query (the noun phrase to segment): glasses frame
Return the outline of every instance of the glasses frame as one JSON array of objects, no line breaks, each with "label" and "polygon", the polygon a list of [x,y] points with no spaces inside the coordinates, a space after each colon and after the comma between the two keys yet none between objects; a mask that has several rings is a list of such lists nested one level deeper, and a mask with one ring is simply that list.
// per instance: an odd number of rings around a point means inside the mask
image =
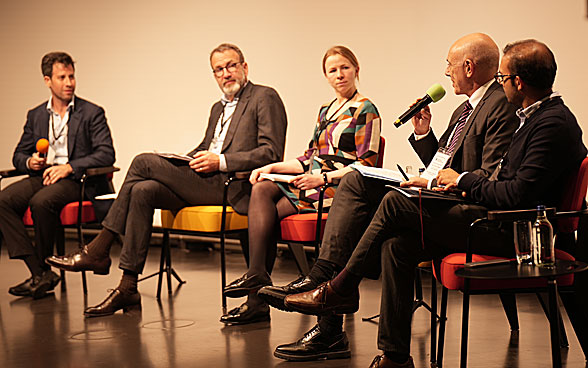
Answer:
[{"label": "glasses frame", "polygon": [[517,74],[502,74],[499,72],[497,72],[494,76],[495,81],[501,85],[507,81],[511,78],[512,78],[519,75]]},{"label": "glasses frame", "polygon": [[221,77],[224,73],[225,68],[229,74],[231,74],[237,71],[237,66],[243,63],[241,62],[236,62],[234,63],[230,63],[227,65],[223,67],[219,67],[215,69],[212,70],[213,74],[218,77]]}]

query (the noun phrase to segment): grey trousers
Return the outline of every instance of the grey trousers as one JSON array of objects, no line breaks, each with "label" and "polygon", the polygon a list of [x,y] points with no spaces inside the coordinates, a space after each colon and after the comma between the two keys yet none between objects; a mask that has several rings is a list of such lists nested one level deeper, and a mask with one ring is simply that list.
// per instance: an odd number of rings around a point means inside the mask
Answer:
[{"label": "grey trousers", "polygon": [[177,211],[186,206],[201,205],[217,205],[222,204],[222,198],[224,177],[220,174],[198,174],[186,165],[174,163],[155,154],[147,153],[136,156],[131,164],[117,198],[112,205],[102,224],[105,228],[124,236],[123,245],[120,260],[120,268],[138,273],[142,273],[146,259],[151,236],[154,211],[156,208]]}]

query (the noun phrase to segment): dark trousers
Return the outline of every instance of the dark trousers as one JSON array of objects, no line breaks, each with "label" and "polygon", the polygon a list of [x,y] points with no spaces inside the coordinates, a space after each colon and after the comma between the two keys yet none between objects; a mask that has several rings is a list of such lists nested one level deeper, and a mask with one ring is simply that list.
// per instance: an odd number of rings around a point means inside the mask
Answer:
[{"label": "dark trousers", "polygon": [[142,272],[146,260],[152,229],[154,210],[158,208],[177,211],[186,206],[201,205],[217,205],[222,204],[222,198],[224,177],[220,174],[200,175],[183,163],[178,165],[155,154],[146,153],[136,156],[131,164],[117,198],[110,209],[102,224],[106,228],[119,234],[124,235],[123,246],[120,259],[120,268],[138,273]]},{"label": "dark trousers", "polygon": [[[410,353],[411,324],[415,268],[421,261],[443,256],[450,253],[465,251],[467,234],[470,223],[476,218],[485,216],[487,209],[481,206],[440,200],[423,200],[421,209],[418,200],[410,199],[393,190],[385,195],[369,226],[361,238],[346,267],[347,271],[359,276],[375,277],[380,266],[382,271],[382,295],[381,299],[378,344],[380,350],[403,353]],[[511,227],[498,225],[482,227],[473,236],[473,252],[490,255],[513,256],[514,250]],[[421,220],[423,230],[421,238]]]},{"label": "dark trousers", "polygon": [[382,199],[389,189],[385,187],[385,182],[364,177],[356,171],[352,171],[343,177],[338,187],[329,211],[329,216],[325,228],[319,258],[337,264],[341,269],[345,266],[364,232],[367,228]]},{"label": "dark trousers", "polygon": [[[0,231],[4,239],[10,258],[21,258],[32,255],[36,255],[44,266],[44,259],[52,255],[56,230],[60,224],[60,213],[65,205],[78,200],[81,188],[79,182],[68,179],[63,179],[52,185],[44,186],[42,177],[29,177],[12,184],[0,192]],[[35,247],[28,235],[22,219],[28,207],[30,207],[34,224]]]}]

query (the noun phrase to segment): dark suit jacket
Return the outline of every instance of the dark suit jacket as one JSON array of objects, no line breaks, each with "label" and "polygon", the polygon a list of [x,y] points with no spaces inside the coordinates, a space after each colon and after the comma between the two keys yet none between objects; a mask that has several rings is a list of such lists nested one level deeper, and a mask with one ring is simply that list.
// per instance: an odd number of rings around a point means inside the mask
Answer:
[{"label": "dark suit jacket", "polygon": [[[281,99],[274,89],[248,82],[239,95],[239,100],[227,132],[222,149],[227,165],[227,173],[217,173],[224,178],[228,178],[230,173],[253,170],[269,163],[283,160],[287,122],[285,109]],[[228,200],[232,207],[239,213],[247,213],[251,187],[248,181],[240,181],[230,186]],[[223,110],[223,104],[219,101],[212,106],[208,124],[204,139],[200,145],[187,155],[193,156],[197,151],[208,150],[211,143],[216,125]]]},{"label": "dark suit jacket", "polygon": [[541,104],[539,109],[530,116],[522,127],[514,135],[498,175],[497,181],[491,181],[473,173],[465,174],[460,181],[459,188],[465,190],[471,198],[489,208],[510,209],[532,208],[539,204],[556,207],[559,205],[566,181],[573,172],[578,169],[581,161],[586,157],[587,151],[582,141],[582,132],[574,116],[564,104],[561,98],[557,97]]},{"label": "dark suit jacket", "polygon": [[[507,101],[502,87],[494,81],[489,87],[479,103],[471,114],[461,134],[449,163],[449,167],[460,173],[465,171],[472,172],[482,176],[489,177],[494,171],[511,140],[512,135],[520,123],[515,113],[517,109]],[[446,130],[438,141],[432,131],[424,138],[418,141],[414,139],[414,134],[410,136],[409,141],[425,165],[429,164],[439,147],[445,147],[465,105],[465,100],[454,112]]]},{"label": "dark suit jacket", "polygon": [[[115,153],[110,131],[106,119],[104,109],[90,102],[76,96],[74,102],[74,108],[70,115],[68,122],[68,149],[69,163],[74,171],[69,178],[73,180],[80,180],[87,168],[113,165],[115,160]],[[29,111],[23,133],[13,155],[13,164],[19,172],[33,176],[42,175],[43,171],[31,171],[26,166],[26,162],[36,150],[36,142],[41,138],[48,138],[49,122],[49,114],[46,109],[47,101]],[[87,197],[92,200],[98,195],[112,193],[112,186],[105,176],[90,179],[87,183],[85,189]],[[95,204],[96,216],[101,219],[108,209],[102,205],[109,205],[98,200]]]}]

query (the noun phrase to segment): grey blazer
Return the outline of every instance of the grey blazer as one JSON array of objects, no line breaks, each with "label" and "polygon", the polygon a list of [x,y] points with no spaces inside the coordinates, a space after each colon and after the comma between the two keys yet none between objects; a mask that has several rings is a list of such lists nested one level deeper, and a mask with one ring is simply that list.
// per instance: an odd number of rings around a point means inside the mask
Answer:
[{"label": "grey blazer", "polygon": [[[466,123],[450,160],[449,167],[460,173],[465,171],[472,172],[484,177],[490,177],[510,143],[512,136],[519,125],[519,118],[515,115],[516,108],[507,101],[502,87],[494,81],[488,89]],[[414,139],[414,134],[409,137],[410,142],[424,164],[428,165],[439,147],[445,147],[465,105],[465,100],[453,113],[448,127],[439,140],[435,136],[431,130],[428,136],[418,141]]]},{"label": "grey blazer", "polygon": [[[276,91],[269,87],[261,86],[248,82],[238,96],[239,100],[227,132],[222,149],[227,165],[227,173],[216,173],[227,179],[231,173],[251,170],[270,163],[283,160],[287,122],[286,112],[282,101]],[[240,181],[229,186],[228,201],[235,210],[240,213],[247,213],[251,187],[248,181]],[[193,156],[197,151],[208,150],[211,143],[216,125],[223,109],[223,104],[219,101],[212,106],[208,124],[204,139],[200,145],[187,155]]]}]

